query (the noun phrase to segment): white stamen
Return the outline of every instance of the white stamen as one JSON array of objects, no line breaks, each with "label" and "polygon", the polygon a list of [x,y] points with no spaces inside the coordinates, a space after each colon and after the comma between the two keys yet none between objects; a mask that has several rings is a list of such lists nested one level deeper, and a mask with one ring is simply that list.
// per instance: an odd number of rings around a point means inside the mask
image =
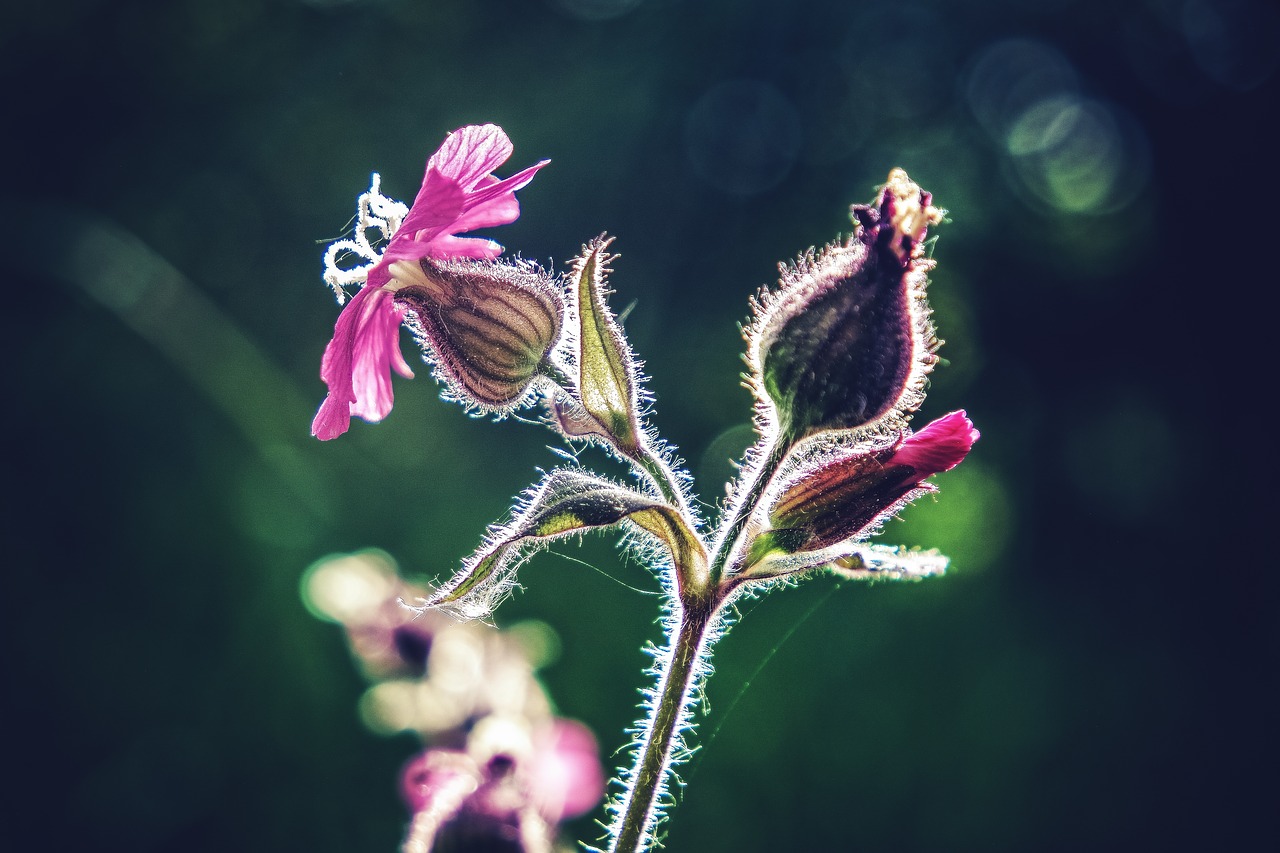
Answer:
[{"label": "white stamen", "polygon": [[[382,252],[375,247],[375,243],[386,244],[400,227],[409,210],[405,204],[382,195],[380,191],[380,174],[372,173],[370,189],[358,197],[356,220],[352,237],[336,241],[327,247],[324,257],[324,280],[333,290],[339,304],[344,304],[348,297],[345,287],[355,284],[363,284],[372,268],[381,260]],[[339,257],[352,256],[366,261],[350,267],[339,264]],[[377,232],[371,241],[370,230]]]}]

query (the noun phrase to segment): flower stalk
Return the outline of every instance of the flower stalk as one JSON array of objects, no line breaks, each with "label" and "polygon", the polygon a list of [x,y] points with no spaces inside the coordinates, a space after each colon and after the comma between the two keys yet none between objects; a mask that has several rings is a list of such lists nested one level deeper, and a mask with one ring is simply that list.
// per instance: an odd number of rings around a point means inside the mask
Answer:
[{"label": "flower stalk", "polygon": [[680,733],[686,724],[696,696],[696,684],[703,670],[701,663],[707,656],[715,637],[713,627],[718,605],[711,599],[681,605],[677,621],[678,629],[670,648],[665,652],[658,693],[645,732],[626,798],[613,831],[614,840],[609,853],[636,853],[647,848],[657,817],[659,798],[666,789],[666,781],[679,745]]},{"label": "flower stalk", "polygon": [[713,583],[719,583],[725,575],[725,571],[733,566],[734,547],[758,506],[763,495],[791,448],[791,444],[779,436],[769,445],[768,450],[756,465],[749,469],[749,474],[738,498],[731,503],[732,512],[722,525],[720,534],[717,538],[718,544],[710,565],[710,574]]}]

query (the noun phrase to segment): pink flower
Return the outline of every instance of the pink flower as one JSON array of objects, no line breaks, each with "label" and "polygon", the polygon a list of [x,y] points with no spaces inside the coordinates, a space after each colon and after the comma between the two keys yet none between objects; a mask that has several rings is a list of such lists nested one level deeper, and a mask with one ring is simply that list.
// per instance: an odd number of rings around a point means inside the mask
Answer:
[{"label": "pink flower", "polygon": [[483,849],[519,851],[547,850],[560,822],[587,814],[599,804],[604,794],[605,782],[595,738],[584,724],[558,717],[536,733],[532,742],[513,752],[499,751],[486,757],[447,748],[429,748],[411,760],[401,773],[401,794],[414,814],[404,851]]},{"label": "pink flower", "polygon": [[501,181],[491,173],[509,158],[514,148],[504,131],[495,125],[466,126],[450,134],[427,162],[423,183],[410,209],[376,264],[369,270],[364,287],[345,305],[335,325],[335,332],[323,355],[321,374],[330,391],[313,420],[312,434],[325,441],[348,431],[351,415],[376,423],[388,414],[393,406],[392,370],[409,379],[413,375],[399,348],[399,328],[406,312],[383,287],[390,281],[389,266],[399,260],[495,259],[503,248],[489,239],[458,236],[467,231],[514,222],[520,214],[515,191],[528,184],[547,159]]}]

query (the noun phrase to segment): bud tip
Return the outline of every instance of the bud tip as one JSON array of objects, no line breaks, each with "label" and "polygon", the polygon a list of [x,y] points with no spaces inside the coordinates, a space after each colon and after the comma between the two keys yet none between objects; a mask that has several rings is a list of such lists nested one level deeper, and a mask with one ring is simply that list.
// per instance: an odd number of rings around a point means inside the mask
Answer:
[{"label": "bud tip", "polygon": [[905,439],[895,453],[892,460],[893,464],[908,466],[915,469],[921,478],[952,469],[964,459],[980,435],[963,409],[939,418]]}]

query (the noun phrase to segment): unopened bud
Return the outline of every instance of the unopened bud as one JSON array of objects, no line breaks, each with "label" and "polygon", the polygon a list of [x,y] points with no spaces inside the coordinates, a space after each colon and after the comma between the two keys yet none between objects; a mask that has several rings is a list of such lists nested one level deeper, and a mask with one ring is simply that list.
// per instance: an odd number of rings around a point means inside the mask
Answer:
[{"label": "unopened bud", "polygon": [[768,528],[752,539],[744,572],[750,576],[777,573],[777,567],[806,562],[792,559],[793,555],[815,554],[823,557],[823,563],[849,556],[841,548],[865,538],[882,520],[931,487],[924,482],[928,477],[955,467],[964,459],[980,435],[963,411],[948,414],[898,442],[827,459],[801,471],[784,482],[768,508]]},{"label": "unopened bud", "polygon": [[574,264],[572,286],[575,313],[578,321],[576,362],[578,368],[576,405],[555,407],[554,414],[558,425],[567,436],[578,437],[594,434],[603,437],[624,453],[636,453],[639,432],[635,361],[625,337],[607,302],[605,279],[609,263],[616,258],[605,253],[613,239],[602,236],[586,246]]},{"label": "unopened bud", "polygon": [[933,262],[924,257],[923,241],[929,225],[940,221],[943,212],[931,206],[931,195],[914,184],[901,169],[895,169],[873,205],[856,205],[850,210],[857,230],[848,241],[805,256],[794,267],[784,267],[780,290],[762,294],[756,306],[755,319],[747,333],[753,388],[774,416],[778,428],[794,441],[825,430],[860,429],[881,434],[902,427],[905,415],[921,404],[925,376],[935,360],[936,343],[925,298],[926,274]]},{"label": "unopened bud", "polygon": [[488,410],[505,411],[520,405],[545,358],[558,340],[565,304],[561,288],[537,267],[526,263],[440,261],[424,258],[418,261],[399,261],[390,266],[391,281],[385,287],[393,292],[396,303],[408,311],[407,323],[430,355],[451,392],[461,400]]}]

